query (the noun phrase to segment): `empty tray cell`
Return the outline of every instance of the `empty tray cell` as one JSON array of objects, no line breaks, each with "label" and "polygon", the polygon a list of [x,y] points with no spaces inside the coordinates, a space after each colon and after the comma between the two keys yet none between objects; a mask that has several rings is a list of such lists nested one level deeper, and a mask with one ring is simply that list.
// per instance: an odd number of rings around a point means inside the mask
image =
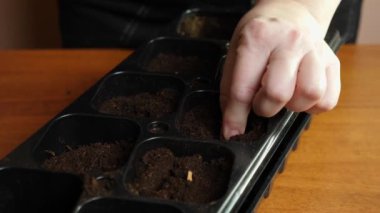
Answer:
[{"label": "empty tray cell", "polygon": [[243,13],[239,12],[223,12],[195,10],[191,10],[183,15],[177,27],[177,33],[182,36],[186,37],[195,38],[204,38],[213,39],[230,40],[235,28]]},{"label": "empty tray cell", "polygon": [[[186,136],[194,139],[203,140],[216,140],[221,139],[221,133],[222,115],[219,103],[219,93],[215,92],[195,92],[190,95],[186,99],[182,110],[178,120],[177,121],[177,126],[181,133]],[[245,134],[234,136],[229,141],[246,143],[249,144],[260,139],[264,135],[268,132],[268,119],[257,116],[252,113],[249,114]]]},{"label": "empty tray cell", "polygon": [[105,212],[114,213],[136,212],[143,213],[159,212],[172,213],[181,213],[181,211],[174,207],[162,204],[154,203],[150,202],[134,201],[110,198],[104,198],[100,199],[97,199],[84,204],[78,209],[77,213],[101,213]]},{"label": "empty tray cell", "polygon": [[138,149],[128,167],[126,178],[126,186],[128,191],[133,194],[145,197],[150,197],[193,203],[203,204],[218,200],[224,195],[228,188],[230,176],[234,158],[232,152],[228,149],[220,145],[205,143],[161,138],[145,142]]},{"label": "empty tray cell", "polygon": [[157,119],[170,114],[176,111],[179,100],[184,90],[184,84],[182,81],[172,77],[147,75],[142,74],[122,73],[112,75],[105,79],[92,101],[92,106],[98,111],[105,114],[116,115],[126,117],[136,118]]},{"label": "empty tray cell", "polygon": [[214,77],[217,70],[220,59],[225,52],[221,45],[212,42],[170,38],[159,38],[148,43],[144,51],[140,64],[142,68],[151,72],[156,72],[176,74],[178,75],[195,76]]},{"label": "empty tray cell", "polygon": [[125,120],[102,117],[79,115],[69,115],[54,121],[34,151],[35,158],[40,163],[41,167],[50,171],[70,173],[81,176],[85,183],[85,192],[89,195],[107,194],[113,186],[114,180],[120,173],[121,167],[126,164],[135,142],[139,134],[140,129],[135,123]]},{"label": "empty tray cell", "polygon": [[219,105],[219,93],[213,92],[195,92],[186,98],[182,111],[177,122],[178,128],[182,134],[193,139],[202,140],[206,140],[219,139],[220,135],[221,121],[222,117]]},{"label": "empty tray cell", "polygon": [[82,191],[82,182],[78,177],[67,174],[61,174],[35,170],[11,168],[0,169],[0,212],[6,213],[23,212],[59,212],[66,213],[73,210]]}]

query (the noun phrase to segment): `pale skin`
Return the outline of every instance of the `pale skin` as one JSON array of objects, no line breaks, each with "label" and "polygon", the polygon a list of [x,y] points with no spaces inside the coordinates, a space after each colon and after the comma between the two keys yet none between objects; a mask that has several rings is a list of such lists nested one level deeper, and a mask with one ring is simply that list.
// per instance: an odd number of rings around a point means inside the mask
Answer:
[{"label": "pale skin", "polygon": [[324,40],[331,19],[340,1],[336,0],[260,0],[240,21],[232,37],[222,76],[220,101],[223,114],[223,121],[222,134],[226,140],[235,135],[244,133],[248,115],[251,110],[260,116],[270,117],[276,114],[283,108],[298,112],[305,111],[311,113],[320,113],[333,109],[338,101],[341,87],[340,78],[340,63],[337,57]]}]

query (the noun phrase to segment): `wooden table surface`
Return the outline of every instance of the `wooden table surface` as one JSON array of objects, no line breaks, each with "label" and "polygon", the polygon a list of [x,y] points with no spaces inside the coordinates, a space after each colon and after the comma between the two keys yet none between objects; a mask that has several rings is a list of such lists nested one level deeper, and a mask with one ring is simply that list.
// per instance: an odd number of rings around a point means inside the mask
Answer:
[{"label": "wooden table surface", "polygon": [[[314,117],[311,128],[303,134],[297,151],[291,154],[284,173],[277,177],[270,196],[260,204],[257,212],[380,212],[380,82],[380,46],[343,46],[339,52],[342,65],[342,93],[338,107],[334,110]],[[17,50],[15,51],[0,51],[0,158],[2,158],[82,93],[131,52],[126,50]]]}]

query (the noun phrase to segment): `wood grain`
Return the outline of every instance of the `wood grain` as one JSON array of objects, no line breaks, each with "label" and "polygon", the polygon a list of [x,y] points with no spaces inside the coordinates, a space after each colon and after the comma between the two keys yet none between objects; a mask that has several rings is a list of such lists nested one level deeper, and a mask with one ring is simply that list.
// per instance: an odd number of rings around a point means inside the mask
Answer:
[{"label": "wood grain", "polygon": [[23,142],[44,124],[80,95],[87,89],[130,54],[131,50],[26,50],[22,51],[0,51],[0,141],[1,145],[0,152],[0,158],[2,158],[19,144]]},{"label": "wood grain", "polygon": [[[343,88],[341,98],[338,106],[335,110],[314,117],[310,129],[302,136],[298,150],[291,154],[284,173],[277,177],[271,194],[268,199],[264,200],[258,208],[258,212],[373,212],[380,212],[380,91],[379,87],[380,71],[380,46],[344,46],[339,53],[342,65],[342,82]],[[126,50],[26,50],[24,51],[0,51],[0,158],[3,157],[82,93],[131,52]]]}]

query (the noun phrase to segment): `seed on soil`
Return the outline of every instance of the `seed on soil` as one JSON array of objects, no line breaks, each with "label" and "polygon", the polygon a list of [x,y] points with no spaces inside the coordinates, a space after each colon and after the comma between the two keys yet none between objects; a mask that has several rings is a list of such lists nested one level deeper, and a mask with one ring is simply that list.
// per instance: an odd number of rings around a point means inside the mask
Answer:
[{"label": "seed on soil", "polygon": [[193,175],[193,174],[191,170],[189,170],[187,174],[187,181],[192,182],[193,181],[193,177],[192,179]]}]

